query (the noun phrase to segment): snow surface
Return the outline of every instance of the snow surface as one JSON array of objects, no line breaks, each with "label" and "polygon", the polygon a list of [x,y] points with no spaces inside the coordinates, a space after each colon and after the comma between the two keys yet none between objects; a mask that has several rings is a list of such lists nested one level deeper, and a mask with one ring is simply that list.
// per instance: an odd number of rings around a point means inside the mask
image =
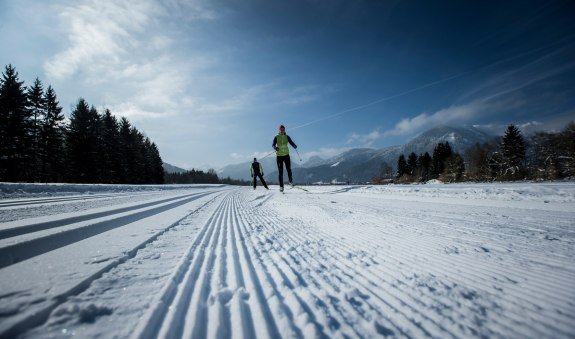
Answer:
[{"label": "snow surface", "polygon": [[575,183],[554,183],[389,185],[385,186],[315,186],[287,189],[284,195],[272,185],[270,190],[214,185],[145,186],[0,184],[0,337],[44,338],[49,337],[217,338],[346,337],[438,337],[574,338],[575,326]]}]

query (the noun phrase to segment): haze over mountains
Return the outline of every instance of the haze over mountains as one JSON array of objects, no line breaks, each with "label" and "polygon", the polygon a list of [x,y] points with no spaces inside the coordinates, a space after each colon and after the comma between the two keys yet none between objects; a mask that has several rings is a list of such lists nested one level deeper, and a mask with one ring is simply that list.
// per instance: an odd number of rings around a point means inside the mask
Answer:
[{"label": "haze over mountains", "polygon": [[[302,164],[298,161],[296,157],[292,156],[292,169],[295,183],[340,182],[363,182],[370,181],[375,175],[379,174],[382,164],[386,163],[395,170],[398,158],[401,153],[407,155],[412,152],[418,154],[427,152],[432,153],[434,148],[438,143],[449,142],[454,151],[462,153],[476,143],[485,143],[496,137],[473,127],[461,127],[440,126],[431,129],[419,135],[404,145],[386,147],[381,149],[361,148],[352,149],[328,159],[323,159],[317,156],[312,157]],[[239,179],[250,180],[250,162],[225,166],[218,172],[218,176],[223,178],[228,177]],[[263,166],[266,180],[271,183],[277,182],[277,168],[274,155],[265,159],[260,160]],[[284,172],[284,180],[288,180]]]}]

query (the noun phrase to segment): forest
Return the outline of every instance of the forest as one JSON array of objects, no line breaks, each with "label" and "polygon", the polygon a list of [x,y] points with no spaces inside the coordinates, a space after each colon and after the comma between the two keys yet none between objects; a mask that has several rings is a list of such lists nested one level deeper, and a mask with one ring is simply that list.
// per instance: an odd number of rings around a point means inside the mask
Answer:
[{"label": "forest", "polygon": [[437,179],[446,182],[474,181],[481,182],[495,181],[542,180],[557,180],[575,177],[575,123],[571,122],[562,131],[553,133],[547,132],[539,132],[527,137],[523,136],[519,128],[512,124],[508,126],[503,136],[483,144],[476,144],[466,150],[461,154],[454,152],[448,142],[436,144],[432,156],[428,153],[420,154],[410,153],[407,157],[403,154],[399,156],[397,163],[397,170],[394,174],[389,164],[382,164],[380,174],[372,180],[376,183],[383,183],[394,182],[403,183],[426,182],[433,179]]}]

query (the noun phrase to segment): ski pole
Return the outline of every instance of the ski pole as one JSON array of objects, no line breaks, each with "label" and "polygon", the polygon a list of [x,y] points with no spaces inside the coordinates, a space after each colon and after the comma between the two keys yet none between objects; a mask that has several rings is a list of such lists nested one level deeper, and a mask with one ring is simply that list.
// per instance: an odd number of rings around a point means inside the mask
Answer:
[{"label": "ski pole", "polygon": [[295,150],[301,163],[302,159],[301,156],[300,156],[298,151],[297,150],[296,148]]},{"label": "ski pole", "polygon": [[273,151],[271,152],[264,156],[265,157],[260,158],[260,160],[262,160],[266,158],[275,152],[276,151]]}]

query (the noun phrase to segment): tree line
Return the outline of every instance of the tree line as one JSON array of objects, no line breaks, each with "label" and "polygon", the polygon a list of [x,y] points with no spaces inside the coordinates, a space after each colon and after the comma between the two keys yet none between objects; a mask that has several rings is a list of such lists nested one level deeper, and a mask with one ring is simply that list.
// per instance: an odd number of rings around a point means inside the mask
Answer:
[{"label": "tree line", "polygon": [[246,186],[250,185],[250,182],[245,180],[233,179],[229,177],[220,179],[214,169],[210,169],[206,172],[199,170],[195,170],[193,169],[185,172],[175,173],[165,173],[165,182],[168,184],[195,184],[199,183],[218,184],[241,185]]},{"label": "tree line", "polygon": [[78,100],[67,123],[54,90],[50,85],[45,89],[38,77],[30,87],[26,87],[13,66],[7,65],[0,81],[0,181],[13,182],[59,182],[82,183],[143,184],[160,184],[164,182],[163,163],[156,144],[139,131],[124,117],[119,120],[107,109],[101,113],[83,99]]},{"label": "tree line", "polygon": [[423,182],[433,179],[438,179],[445,182],[472,181],[496,181],[531,180],[554,180],[575,177],[575,123],[571,122],[560,132],[555,133],[539,132],[526,139],[515,125],[508,126],[503,136],[495,139],[491,142],[482,144],[477,143],[462,154],[454,152],[448,142],[436,144],[432,156],[428,153],[417,155],[413,152],[406,157],[402,153],[397,160],[397,172],[393,173],[389,164],[382,164],[380,174],[373,179],[375,183],[396,182],[402,183]]}]

